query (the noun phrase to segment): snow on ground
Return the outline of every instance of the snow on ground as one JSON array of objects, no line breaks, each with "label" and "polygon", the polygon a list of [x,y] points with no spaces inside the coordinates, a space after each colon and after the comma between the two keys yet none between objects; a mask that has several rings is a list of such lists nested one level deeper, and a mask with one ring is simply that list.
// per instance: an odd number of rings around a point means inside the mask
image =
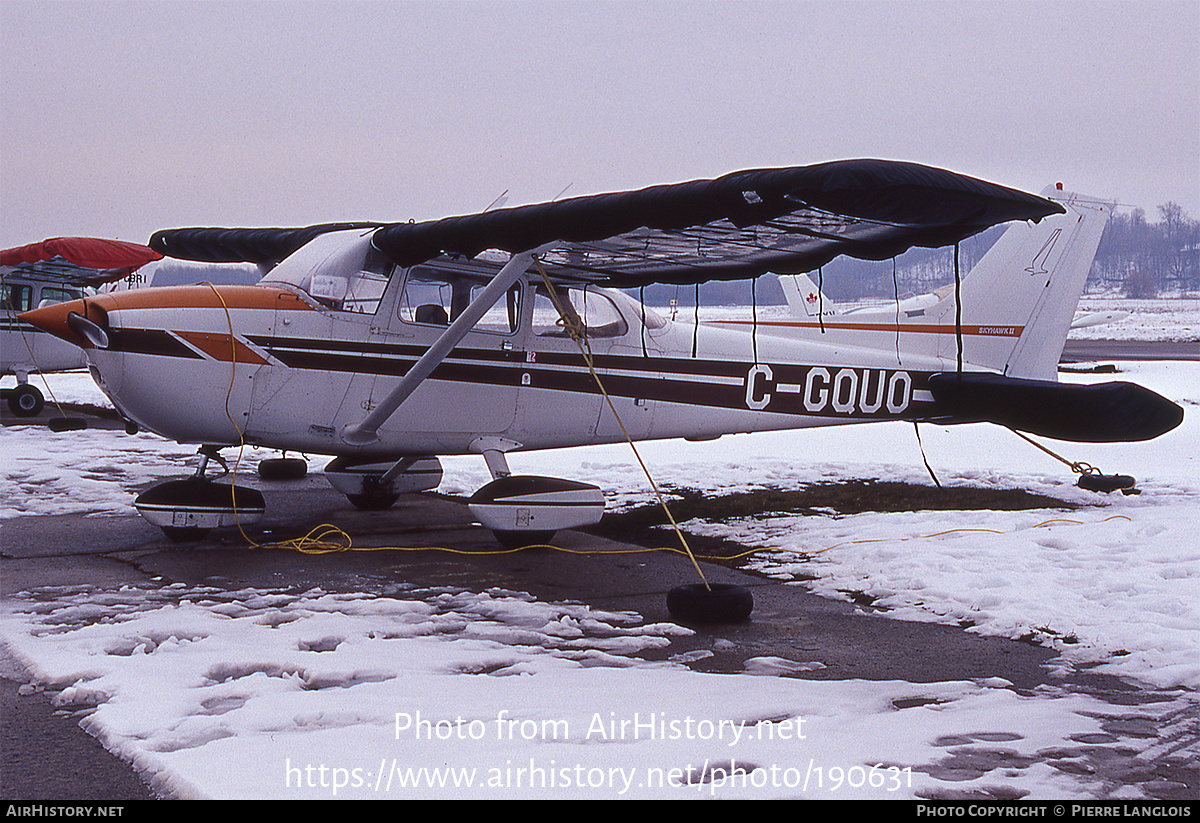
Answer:
[{"label": "snow on ground", "polygon": [[1112,323],[1073,329],[1070,336],[1076,339],[1097,339],[1193,342],[1200,341],[1200,298],[1182,298],[1134,300],[1111,295],[1084,295],[1079,304],[1077,315],[1114,313],[1120,318]]},{"label": "snow on ground", "polygon": [[[236,798],[291,797],[588,797],[601,798],[910,797],[1010,784],[1039,796],[1092,797],[1102,788],[1099,781],[1072,777],[1037,755],[1053,748],[1056,762],[1087,762],[1087,739],[1103,739],[1111,708],[1090,697],[1058,693],[1019,696],[1002,681],[937,683],[802,681],[774,676],[697,674],[676,663],[648,664],[629,656],[639,648],[663,644],[679,627],[643,624],[635,614],[599,613],[579,605],[541,603],[514,592],[397,592],[385,596],[212,591],[170,586],[154,590],[43,592],[10,603],[2,628],[11,646],[63,706],[97,706],[83,725],[173,796]],[[765,660],[755,667],[766,672],[781,661]]]},{"label": "snow on ground", "polygon": [[[1113,736],[1114,725],[1151,722],[1134,710],[1054,687],[1023,695],[1003,681],[932,683],[800,680],[777,674],[820,667],[820,660],[758,659],[737,675],[697,674],[677,660],[651,664],[637,656],[688,630],[577,604],[545,603],[519,592],[394,589],[357,595],[312,591],[225,591],[171,585],[27,592],[0,603],[0,641],[30,671],[30,689],[45,689],[64,707],[94,707],[82,723],[111,750],[132,762],[166,794],[181,797],[631,797],[676,798],[1024,796],[1038,798],[1142,797],[1145,787],[1118,783],[1095,766],[1115,747],[1135,761],[1151,764],[1165,753],[1200,763],[1195,720],[1200,711],[1200,551],[1190,531],[1200,515],[1200,363],[1122,363],[1122,374],[1185,405],[1184,426],[1148,444],[1048,444],[1068,457],[1139,477],[1141,496],[1098,496],[1076,489],[1070,469],[1010,434],[987,426],[920,427],[924,453],[941,483],[1023,488],[1087,505],[1074,511],[952,512],[814,517],[779,515],[686,525],[767,549],[754,560],[760,570],[834,598],[862,591],[899,619],[953,622],[990,636],[1031,637],[1060,651],[1057,667],[1094,665],[1160,692],[1154,718],[1176,717],[1177,736]],[[731,437],[708,443],[642,443],[640,450],[661,485],[715,492],[863,477],[931,484],[911,424],[882,424]],[[133,486],[179,473],[179,459],[194,451],[154,437],[93,430],[55,434],[36,427],[5,427],[1,440],[0,518],[74,511],[127,514]],[[512,455],[514,471],[584,477],[614,491],[612,506],[646,503],[652,496],[626,445]],[[449,458],[442,491],[468,494],[489,478],[479,458]],[[103,402],[84,374],[50,377],[63,402]],[[1113,376],[1064,375],[1064,379],[1096,382]]]}]

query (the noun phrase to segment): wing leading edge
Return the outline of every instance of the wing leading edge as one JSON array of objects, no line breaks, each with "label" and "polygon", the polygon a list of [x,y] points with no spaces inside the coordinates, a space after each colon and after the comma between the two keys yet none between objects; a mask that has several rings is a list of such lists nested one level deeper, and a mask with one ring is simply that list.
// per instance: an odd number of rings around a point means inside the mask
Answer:
[{"label": "wing leading edge", "polygon": [[557,280],[590,282],[624,288],[664,282],[680,284],[757,277],[765,272],[808,272],[841,255],[865,259],[887,259],[915,246],[938,247],[952,244],[994,225],[1014,220],[1036,220],[1064,210],[1060,205],[1041,197],[928,166],[884,160],[849,160],[802,167],[740,171],[714,179],[656,186],[640,190],[587,196],[418,223],[374,224],[328,224],[300,229],[179,229],[156,232],[149,245],[164,254],[217,262],[275,262],[321,233],[350,228],[375,229],[372,244],[399,265],[408,267],[446,256],[471,259],[486,249],[498,249],[514,254],[553,244],[543,259],[547,272]]}]

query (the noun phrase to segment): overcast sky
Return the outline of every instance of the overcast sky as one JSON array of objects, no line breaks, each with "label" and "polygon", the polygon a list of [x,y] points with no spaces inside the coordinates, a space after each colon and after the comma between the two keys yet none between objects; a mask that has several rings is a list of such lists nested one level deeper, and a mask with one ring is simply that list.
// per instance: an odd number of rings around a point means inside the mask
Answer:
[{"label": "overcast sky", "polygon": [[510,205],[714,176],[743,168],[800,165],[844,158],[877,157],[923,162],[1034,192],[1053,182],[1143,208],[1156,220],[1158,204],[1173,200],[1200,218],[1200,2],[422,2],[73,2],[0,0],[0,218],[0,249],[60,235],[90,235],[145,242],[156,229],[191,225],[288,226],[330,221],[424,219],[483,210],[507,188]]}]

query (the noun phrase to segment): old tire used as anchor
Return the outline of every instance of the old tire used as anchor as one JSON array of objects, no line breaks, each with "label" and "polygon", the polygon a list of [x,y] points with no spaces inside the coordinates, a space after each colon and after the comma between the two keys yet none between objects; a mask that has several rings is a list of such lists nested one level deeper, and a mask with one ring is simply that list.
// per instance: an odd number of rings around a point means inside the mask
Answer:
[{"label": "old tire used as anchor", "polygon": [[1136,486],[1136,479],[1128,475],[1106,475],[1099,473],[1086,473],[1080,475],[1077,484],[1080,488],[1094,492],[1109,493],[1119,490],[1128,495],[1138,493]]},{"label": "old tire used as anchor", "polygon": [[743,622],[749,618],[753,608],[753,596],[748,588],[733,584],[715,583],[711,584],[697,583],[675,587],[668,592],[667,607],[672,617],[684,623],[697,624],[730,624]]}]

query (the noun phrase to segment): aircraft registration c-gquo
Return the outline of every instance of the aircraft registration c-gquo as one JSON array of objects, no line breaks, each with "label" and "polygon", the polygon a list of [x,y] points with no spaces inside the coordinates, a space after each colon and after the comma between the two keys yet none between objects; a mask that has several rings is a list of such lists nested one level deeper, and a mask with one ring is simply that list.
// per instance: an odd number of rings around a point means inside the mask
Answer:
[{"label": "aircraft registration c-gquo", "polygon": [[19,319],[18,315],[36,307],[82,299],[85,288],[100,286],[128,276],[148,263],[160,259],[162,255],[144,246],[99,238],[64,237],[0,251],[0,302],[3,306],[0,330],[0,375],[16,375],[17,388],[5,391],[10,409],[15,416],[24,417],[36,416],[43,408],[44,398],[39,389],[28,382],[29,373],[79,369],[86,365],[84,354],[77,346],[47,334],[40,328]]},{"label": "aircraft registration c-gquo", "polygon": [[[107,294],[38,309],[21,318],[84,348],[93,377],[123,415],[178,442],[199,444],[205,457],[241,442],[334,457],[325,474],[357,507],[389,507],[401,493],[434,488],[442,477],[437,455],[479,453],[494,478],[469,501],[473,514],[505,544],[543,543],[557,530],[599,522],[604,496],[594,485],[562,479],[510,475],[506,452],[657,438],[715,438],[724,434],[891,420],[994,423],[1056,439],[1097,442],[1152,439],[1181,423],[1182,408],[1128,382],[1083,386],[1056,383],[1055,366],[1111,204],[1056,189],[1037,196],[936,168],[894,161],[848,160],[810,166],[742,171],[721,177],[412,223],[333,223],[300,228],[164,230],[153,235],[149,247],[166,256],[199,261],[256,263],[268,272],[256,286],[179,286]],[[782,324],[692,325],[666,320],[621,291],[657,283],[688,284],[814,271],[839,255],[883,261],[912,247],[948,247],[996,224],[1012,222],[997,248],[937,304],[871,318],[815,317]],[[196,477],[162,484],[137,499],[138,511],[176,537],[232,523],[232,501],[243,523],[263,510],[257,491],[204,481],[204,457]]]}]

